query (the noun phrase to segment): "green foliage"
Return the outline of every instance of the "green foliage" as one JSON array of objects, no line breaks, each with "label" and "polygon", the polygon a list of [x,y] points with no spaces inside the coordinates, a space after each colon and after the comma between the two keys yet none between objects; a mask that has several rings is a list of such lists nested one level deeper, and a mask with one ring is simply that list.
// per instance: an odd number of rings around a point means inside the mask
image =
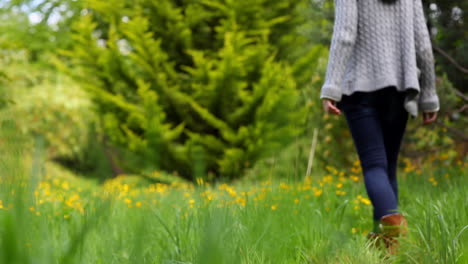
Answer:
[{"label": "green foliage", "polygon": [[[438,0],[423,0],[426,11],[429,26],[438,32],[433,39],[433,45],[436,46],[456,61],[460,65],[467,69],[468,65],[468,43],[467,39],[468,33],[466,12],[468,9],[468,2],[463,0],[454,0],[450,1]],[[441,71],[447,73],[449,80],[453,83],[456,88],[460,89],[464,93],[468,92],[468,75],[463,73],[457,68],[453,62],[449,60],[438,51],[435,53],[437,64],[440,65]]]},{"label": "green foliage", "polygon": [[311,49],[307,39],[297,32],[295,28],[304,23],[305,16],[301,15],[301,8],[307,7],[307,1],[278,1],[261,0],[252,2],[236,1],[160,1],[156,4],[152,1],[142,1],[136,4],[123,1],[98,1],[87,1],[88,14],[82,16],[73,26],[73,48],[60,53],[71,61],[71,68],[62,64],[62,69],[76,78],[90,94],[97,107],[104,133],[110,138],[113,144],[129,151],[123,163],[129,168],[140,168],[144,170],[162,169],[175,172],[187,179],[193,179],[197,175],[207,174],[209,179],[239,177],[244,169],[280,149],[303,131],[306,110],[298,89],[308,84],[319,59],[323,55],[322,49]]},{"label": "green foliage", "polygon": [[[86,167],[92,166],[89,164],[85,164],[86,156],[90,154],[96,155],[96,151],[89,153],[86,142],[93,143],[96,147],[96,141],[92,142],[91,134],[95,131],[91,126],[95,121],[95,117],[92,113],[90,101],[84,91],[67,77],[62,74],[47,69],[39,68],[35,65],[29,63],[25,53],[17,52],[8,55],[4,55],[0,63],[4,67],[7,78],[0,84],[0,100],[4,102],[3,107],[0,107],[0,121],[9,120],[14,123],[18,134],[27,137],[30,142],[39,137],[43,138],[47,147],[46,158],[51,159],[75,159],[74,162]],[[97,159],[95,155],[91,160],[96,163]]]},{"label": "green foliage", "polygon": [[[314,129],[318,129],[318,143],[316,147],[313,172],[326,166],[349,167],[357,158],[344,118],[324,115],[318,95],[325,73],[327,51],[333,27],[333,1],[278,1],[266,0],[244,1],[220,0],[144,1],[62,0],[16,0],[1,4],[0,15],[4,22],[0,26],[3,33],[0,37],[0,107],[14,109],[24,130],[31,134],[45,134],[52,156],[65,156],[69,162],[83,165],[96,158],[93,153],[102,152],[104,147],[98,142],[102,135],[95,135],[93,140],[86,142],[87,137],[74,136],[88,134],[77,114],[86,110],[71,109],[62,103],[45,104],[48,95],[58,93],[72,97],[76,86],[84,86],[95,103],[100,122],[96,128],[122,150],[120,165],[132,173],[162,169],[178,173],[188,179],[200,177],[236,177],[263,157],[274,156],[266,161],[266,167],[282,158],[280,169],[299,177],[305,173]],[[419,120],[409,124],[402,155],[417,158],[437,152],[455,162],[466,150],[458,146],[466,145],[466,111],[460,111],[465,103],[453,88],[465,92],[466,77],[452,63],[435,51],[438,75],[438,88],[442,106],[438,126],[422,127]],[[424,0],[428,22],[437,31],[433,43],[466,67],[465,15],[457,10],[467,10],[466,1]],[[55,88],[55,83],[41,84],[40,80],[50,78],[44,68],[57,61],[63,71],[74,77],[78,84],[64,83],[65,87]],[[10,68],[8,62],[13,57],[20,57],[40,64]],[[19,86],[36,88],[30,96],[24,94],[18,102],[12,92]],[[46,111],[44,119],[31,122],[27,119]],[[32,24],[27,17],[32,13],[41,19]],[[60,17],[57,23],[51,23],[58,13]],[[53,129],[59,121],[63,129]],[[428,7],[436,3],[437,9]],[[294,139],[293,144],[283,148]]]},{"label": "green foliage", "polygon": [[437,81],[437,87],[441,105],[443,110],[438,117],[438,125],[432,125],[429,127],[422,126],[421,120],[414,122],[410,122],[407,128],[406,145],[403,151],[404,155],[412,158],[419,159],[428,158],[433,160],[437,157],[442,157],[453,164],[458,161],[464,159],[466,151],[463,148],[467,137],[465,129],[468,122],[468,118],[462,112],[458,111],[457,106],[463,104],[462,98],[457,95],[452,84],[448,79],[447,74],[443,74]]},{"label": "green foliage", "polygon": [[80,14],[82,4],[81,0],[11,0],[0,3],[0,18],[2,22],[0,29],[3,33],[0,37],[0,48],[7,50],[21,50],[27,53],[28,62],[41,63],[43,67],[49,67],[48,57],[59,49],[68,47],[71,41],[70,34],[70,25]]}]

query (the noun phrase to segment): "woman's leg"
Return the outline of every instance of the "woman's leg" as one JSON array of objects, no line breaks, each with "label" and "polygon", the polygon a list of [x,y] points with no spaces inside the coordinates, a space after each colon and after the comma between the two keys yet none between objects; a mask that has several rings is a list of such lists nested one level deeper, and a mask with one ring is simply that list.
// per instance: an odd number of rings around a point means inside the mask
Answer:
[{"label": "woman's leg", "polygon": [[397,209],[397,200],[388,176],[388,163],[380,117],[378,109],[371,102],[374,98],[372,93],[357,93],[352,95],[353,99],[349,98],[349,103],[342,105],[345,116],[360,160],[364,178],[366,190],[374,208],[373,218],[378,221],[384,215],[395,213]]},{"label": "woman's leg", "polygon": [[400,150],[401,143],[403,139],[408,119],[408,113],[404,108],[404,94],[399,93],[395,90],[388,90],[388,96],[385,96],[381,99],[386,100],[386,103],[383,102],[378,105],[382,106],[380,113],[381,113],[382,127],[385,147],[386,151],[388,167],[388,175],[390,183],[395,194],[396,200],[398,205],[398,190],[397,173],[398,157]]}]

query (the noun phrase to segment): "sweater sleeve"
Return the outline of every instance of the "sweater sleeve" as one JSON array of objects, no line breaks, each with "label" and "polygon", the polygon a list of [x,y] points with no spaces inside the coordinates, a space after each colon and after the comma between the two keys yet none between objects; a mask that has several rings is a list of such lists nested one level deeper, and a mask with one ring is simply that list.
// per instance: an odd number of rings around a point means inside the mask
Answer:
[{"label": "sweater sleeve", "polygon": [[346,67],[353,50],[357,34],[358,15],[357,6],[357,0],[335,0],[335,15],[334,24],[326,75],[325,82],[321,89],[321,93],[320,98],[328,98],[337,101],[341,101],[342,94],[341,83],[345,73]]},{"label": "sweater sleeve", "polygon": [[423,6],[421,0],[416,0],[414,8],[414,30],[416,50],[417,65],[421,73],[419,81],[420,85],[419,107],[422,112],[435,112],[439,110],[439,99],[436,90],[434,58],[433,54],[431,41],[425,18]]}]

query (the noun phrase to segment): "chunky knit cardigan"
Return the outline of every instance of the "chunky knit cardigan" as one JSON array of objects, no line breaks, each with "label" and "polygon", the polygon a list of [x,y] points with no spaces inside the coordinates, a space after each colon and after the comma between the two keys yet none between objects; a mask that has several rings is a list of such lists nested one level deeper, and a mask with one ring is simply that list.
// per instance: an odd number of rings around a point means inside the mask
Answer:
[{"label": "chunky knit cardigan", "polygon": [[439,99],[436,92],[434,62],[432,47],[421,0],[399,0],[392,4],[386,4],[379,0],[335,0],[335,19],[325,82],[321,90],[320,98],[328,98],[338,102],[342,100],[342,94],[349,95],[356,91],[368,92],[391,86],[396,87],[398,91],[407,91],[404,107],[415,119],[418,115],[418,109],[423,112],[434,112],[439,110]]}]

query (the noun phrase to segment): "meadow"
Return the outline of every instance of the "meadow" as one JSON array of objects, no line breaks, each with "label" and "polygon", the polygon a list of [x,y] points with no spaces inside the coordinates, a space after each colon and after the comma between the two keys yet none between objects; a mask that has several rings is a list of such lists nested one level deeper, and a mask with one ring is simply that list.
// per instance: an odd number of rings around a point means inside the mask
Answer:
[{"label": "meadow", "polygon": [[[102,183],[77,176],[41,158],[38,151],[5,148],[10,143],[2,140],[3,149],[11,151],[2,162],[0,189],[0,229],[2,237],[0,248],[0,263],[166,263],[342,263],[468,263],[467,249],[468,233],[468,211],[464,208],[468,203],[466,192],[468,162],[458,161],[455,166],[449,163],[444,156],[434,157],[421,168],[404,159],[400,172],[400,208],[407,216],[409,224],[409,235],[403,240],[399,254],[389,259],[383,257],[383,252],[371,247],[365,236],[371,227],[372,206],[365,192],[358,160],[352,168],[340,169],[328,166],[326,173],[295,179],[274,175],[262,180],[246,179],[230,183],[209,184],[200,179],[194,184],[176,180],[169,183],[146,183],[136,176],[120,176]],[[164,177],[163,172],[155,171],[155,177]]]},{"label": "meadow", "polygon": [[0,189],[0,264],[231,264],[356,263],[468,264],[468,165],[466,124],[468,48],[465,43],[467,0],[422,0],[436,60],[436,84],[441,106],[437,123],[424,127],[420,119],[409,122],[399,162],[399,208],[408,219],[409,233],[401,242],[399,253],[391,257],[371,245],[366,236],[372,227],[372,205],[366,193],[357,154],[344,118],[325,114],[319,96],[325,80],[334,21],[334,1],[288,0],[231,1],[219,0],[182,1],[166,0],[14,0],[0,2]]}]

